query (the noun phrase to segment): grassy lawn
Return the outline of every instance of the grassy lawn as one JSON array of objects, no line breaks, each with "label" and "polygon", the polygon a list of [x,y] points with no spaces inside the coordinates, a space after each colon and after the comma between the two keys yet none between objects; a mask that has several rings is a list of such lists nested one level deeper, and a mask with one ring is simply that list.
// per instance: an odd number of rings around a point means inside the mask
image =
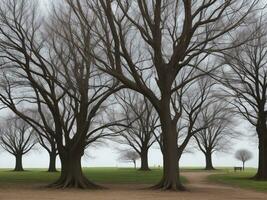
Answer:
[{"label": "grassy lawn", "polygon": [[[121,184],[125,183],[144,184],[153,184],[157,183],[160,179],[162,175],[162,169],[153,169],[147,172],[138,171],[131,168],[84,168],[84,172],[87,177],[92,181],[98,183],[108,183]],[[29,169],[23,172],[16,172],[2,169],[0,172],[0,183],[7,183],[24,184],[31,183],[29,184],[38,183],[50,183],[57,179],[60,173],[49,173],[44,170],[40,169]],[[186,181],[184,177],[182,177],[182,181],[185,183]]]},{"label": "grassy lawn", "polygon": [[[207,170],[205,170],[203,166],[202,168],[200,167],[182,167],[181,170],[181,172],[207,172]],[[226,168],[216,168],[216,172],[224,171]]]},{"label": "grassy lawn", "polygon": [[252,189],[254,190],[267,192],[267,181],[256,181],[251,178],[252,177],[256,174],[256,169],[250,168],[249,168],[245,170],[247,171],[241,172],[235,172],[231,169],[226,169],[219,171],[221,172],[217,174],[213,174],[209,176],[209,180],[213,182],[221,183],[239,187],[241,188]]}]

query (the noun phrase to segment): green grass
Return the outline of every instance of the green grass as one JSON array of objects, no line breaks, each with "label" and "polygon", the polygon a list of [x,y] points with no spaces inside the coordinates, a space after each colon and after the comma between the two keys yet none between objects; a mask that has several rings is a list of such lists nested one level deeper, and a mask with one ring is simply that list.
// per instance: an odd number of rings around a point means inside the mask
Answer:
[{"label": "green grass", "polygon": [[[131,183],[136,184],[153,184],[157,183],[160,179],[162,175],[162,169],[153,169],[150,171],[144,172],[132,169],[133,168],[84,168],[84,174],[92,181],[96,183],[107,183],[122,184],[126,183],[131,184]],[[46,183],[50,183],[54,181],[59,177],[60,173],[49,173],[44,170],[46,169],[29,169],[23,172],[16,172],[2,169],[0,172],[0,183],[21,184],[28,184],[40,183],[44,184]],[[186,183],[186,178],[182,177],[182,182]]]},{"label": "green grass", "polygon": [[[205,168],[197,167],[182,167],[181,170],[181,172],[207,172],[207,170],[203,169]],[[225,170],[225,168],[216,168],[215,172],[219,172],[223,170]]]},{"label": "green grass", "polygon": [[267,181],[257,181],[252,179],[252,178],[256,173],[256,169],[251,168],[247,168],[244,172],[235,172],[231,169],[225,169],[218,173],[210,175],[209,178],[210,181],[229,185],[247,189],[252,189],[254,190],[267,192]]}]

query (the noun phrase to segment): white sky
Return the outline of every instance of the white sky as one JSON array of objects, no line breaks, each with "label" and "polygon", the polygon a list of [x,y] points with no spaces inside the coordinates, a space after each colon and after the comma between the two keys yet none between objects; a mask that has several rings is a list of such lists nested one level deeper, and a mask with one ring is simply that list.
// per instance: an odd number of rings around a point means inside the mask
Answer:
[{"label": "white sky", "polygon": [[[249,137],[244,137],[235,142],[233,146],[233,150],[229,154],[221,153],[217,153],[213,155],[213,162],[214,166],[235,166],[242,165],[234,157],[234,153],[237,149],[244,148],[250,150],[253,154],[253,159],[247,162],[247,166],[253,167],[257,167],[258,159],[258,149],[256,141],[256,135],[255,138]],[[122,167],[131,166],[131,164],[121,163],[117,160],[118,155],[117,151],[113,147],[116,145],[112,144],[104,145],[96,149],[91,149],[87,152],[94,158],[89,157],[83,158],[82,162],[84,167],[96,167],[94,166],[103,167]],[[23,158],[23,164],[25,168],[45,168],[48,166],[49,158],[47,152],[40,149],[39,150],[31,152]],[[195,151],[195,153],[191,154],[184,154],[181,159],[180,166],[198,166],[200,167],[205,166],[205,160],[204,155],[200,152]],[[149,165],[153,167],[154,166],[162,165],[162,155],[159,149],[155,147],[152,147],[149,152]],[[0,153],[0,168],[14,168],[15,160],[13,156],[1,150]],[[244,135],[252,135],[254,130],[248,128],[245,121],[239,128]],[[50,0],[39,0],[44,6],[48,6]],[[0,115],[4,115],[1,110]],[[59,162],[57,162],[57,166],[59,166]],[[140,165],[140,162],[137,163]]]}]

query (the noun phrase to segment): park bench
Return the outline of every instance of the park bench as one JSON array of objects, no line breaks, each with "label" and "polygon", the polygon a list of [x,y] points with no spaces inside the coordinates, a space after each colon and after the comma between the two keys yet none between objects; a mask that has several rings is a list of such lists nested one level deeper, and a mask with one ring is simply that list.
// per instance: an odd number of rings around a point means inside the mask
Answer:
[{"label": "park bench", "polygon": [[242,167],[234,167],[234,170],[235,172],[239,170],[240,171],[244,170],[243,169]]}]

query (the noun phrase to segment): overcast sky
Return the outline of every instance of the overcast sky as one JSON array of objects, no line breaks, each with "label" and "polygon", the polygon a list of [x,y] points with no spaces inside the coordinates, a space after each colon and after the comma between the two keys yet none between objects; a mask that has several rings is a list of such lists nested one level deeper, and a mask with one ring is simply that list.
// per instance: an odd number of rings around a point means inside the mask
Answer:
[{"label": "overcast sky", "polygon": [[[250,150],[253,154],[253,159],[247,162],[247,166],[253,167],[257,167],[258,158],[258,148],[256,140],[256,136],[250,137],[255,132],[246,122],[242,122],[238,128],[237,126],[237,130],[241,132],[246,136],[235,141],[233,148],[229,153],[216,153],[213,160],[214,166],[241,166],[241,163],[234,158],[234,152],[239,149],[244,148]],[[122,163],[117,160],[118,154],[117,150],[114,149],[115,144],[110,144],[108,143],[98,148],[94,148],[87,150],[90,155],[83,158],[83,166],[86,167],[117,167],[130,166],[130,164]],[[38,149],[31,152],[23,158],[23,163],[25,168],[45,168],[48,166],[49,158],[46,152],[40,149],[42,148],[36,148]],[[195,149],[195,153],[189,154],[184,154],[181,159],[180,166],[205,166],[205,159],[203,154]],[[149,164],[151,167],[161,165],[162,167],[162,156],[160,150],[155,146],[150,149],[149,154]],[[0,152],[0,168],[13,168],[15,163],[15,158],[2,150]],[[38,0],[42,4],[44,8],[50,4],[46,3],[52,0]],[[5,111],[0,111],[0,116],[5,116]],[[59,166],[59,161],[56,165]]]}]

